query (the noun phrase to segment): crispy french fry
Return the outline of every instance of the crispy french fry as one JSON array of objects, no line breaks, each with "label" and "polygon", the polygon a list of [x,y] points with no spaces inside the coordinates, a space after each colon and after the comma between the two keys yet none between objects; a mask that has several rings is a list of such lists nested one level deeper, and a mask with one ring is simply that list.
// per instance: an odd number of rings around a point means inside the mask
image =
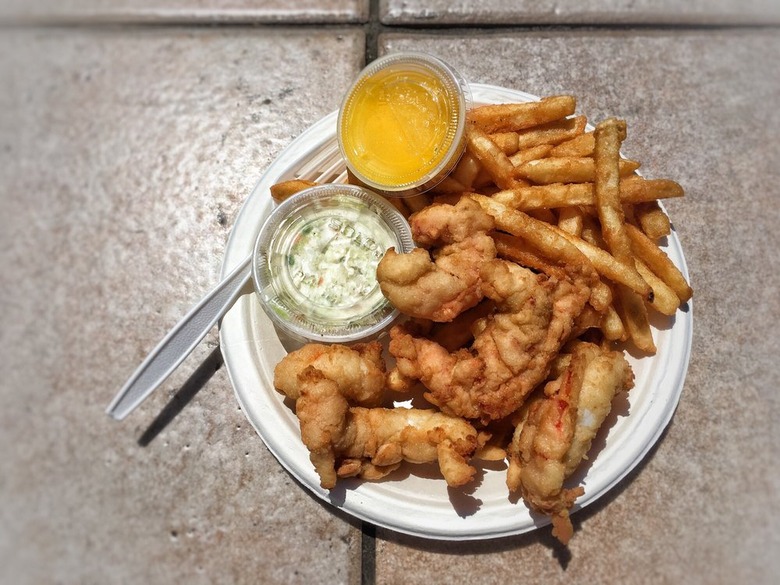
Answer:
[{"label": "crispy french fry", "polygon": [[571,235],[555,226],[550,226],[550,228],[566,239],[586,256],[599,274],[616,283],[620,283],[640,294],[647,294],[648,285],[641,277],[636,270],[629,270],[607,251],[580,238]]},{"label": "crispy french fry", "polygon": [[[596,205],[594,183],[570,183],[545,185],[523,186],[502,190],[495,194],[494,198],[506,205],[521,210],[526,210],[540,208],[555,208],[573,206],[589,206]],[[635,203],[643,201],[651,201],[661,198],[681,197],[684,193],[677,183],[663,179],[648,180],[640,178],[628,177],[620,182],[620,198],[622,203]]]},{"label": "crispy french fry", "polygon": [[586,265],[590,264],[586,255],[576,246],[566,238],[562,236],[560,230],[544,222],[535,219],[522,212],[514,210],[486,196],[477,194],[471,194],[467,196],[478,202],[485,212],[492,216],[498,228],[524,239],[548,257],[558,262],[563,262],[575,265]]},{"label": "crispy french fry", "polygon": [[499,132],[497,133],[493,133],[489,135],[492,141],[508,156],[512,155],[518,151],[518,132]]},{"label": "crispy french fry", "polygon": [[522,130],[517,133],[517,149],[520,150],[534,147],[543,144],[553,146],[571,139],[583,134],[587,124],[587,119],[583,116],[575,116]]},{"label": "crispy french fry", "polygon": [[626,329],[628,336],[639,350],[650,355],[655,354],[657,350],[652,335],[652,331],[649,322],[645,300],[635,292],[618,284],[617,289],[616,309]]},{"label": "crispy french fry", "polygon": [[595,140],[593,132],[586,132],[567,141],[556,145],[551,151],[550,156],[559,157],[577,157],[592,156],[595,142]]},{"label": "crispy french fry", "polygon": [[476,179],[480,172],[481,168],[480,164],[474,156],[467,152],[462,155],[462,156],[451,175],[451,177],[463,186],[465,190],[471,189],[474,185]]},{"label": "crispy french fry", "polygon": [[312,181],[299,179],[292,179],[274,184],[270,188],[270,193],[275,202],[281,202],[295,194],[307,188],[312,187],[317,185],[317,183]]},{"label": "crispy french fry", "polygon": [[677,183],[667,179],[645,179],[639,176],[631,176],[623,178],[620,182],[620,194],[621,202],[626,203],[638,203],[663,199],[680,197],[684,196],[684,189]]},{"label": "crispy french fry", "polygon": [[[624,215],[620,198],[619,168],[620,146],[626,135],[626,124],[624,120],[610,119],[598,124],[595,131],[595,145],[594,149],[595,173],[594,189],[596,197],[596,206],[604,239],[612,255],[630,271],[636,272],[636,277],[642,279],[636,269],[634,255],[625,228]],[[636,291],[645,299],[652,300],[652,289],[646,284],[645,291]],[[637,312],[632,302],[629,306],[632,316]],[[633,336],[632,326],[628,326],[629,332]],[[623,296],[629,297],[631,295],[620,295],[623,302]]]},{"label": "crispy french fry", "polygon": [[623,341],[627,340],[628,336],[622,321],[613,304],[611,305],[605,310],[601,325],[601,329],[604,336],[608,341]]},{"label": "crispy french fry", "polygon": [[498,256],[512,261],[522,266],[543,272],[549,276],[564,277],[564,270],[558,265],[553,263],[521,238],[511,234],[495,232],[491,234],[495,242]]},{"label": "crispy french fry", "polygon": [[490,138],[485,132],[476,127],[472,126],[467,129],[466,136],[467,150],[480,164],[483,169],[488,173],[495,184],[502,189],[510,189],[523,183],[514,178],[514,166],[506,155]]},{"label": "crispy french fry", "polygon": [[682,303],[688,302],[693,294],[693,290],[682,273],[663,251],[651,239],[635,226],[628,224],[626,230],[636,257],[642,260],[647,266],[675,292]]},{"label": "crispy french fry", "polygon": [[582,233],[583,225],[583,212],[579,206],[575,206],[573,207],[563,207],[558,210],[558,227],[564,231],[573,235],[578,236]]},{"label": "crispy french fry", "polygon": [[509,131],[517,131],[561,119],[573,114],[576,107],[576,99],[571,96],[552,96],[536,102],[509,104],[486,105],[477,107],[470,110],[467,115],[469,122],[478,126],[485,132],[490,133]]},{"label": "crispy french fry", "polygon": [[547,144],[540,145],[517,151],[516,153],[509,157],[516,170],[518,166],[533,160],[542,159],[547,156],[552,149],[552,145]]},{"label": "crispy french fry", "polygon": [[[515,168],[515,176],[527,179],[533,183],[542,184],[567,183],[586,183],[595,181],[596,168],[594,159],[590,157],[551,157],[523,163]],[[639,168],[640,164],[635,161],[621,159],[618,165],[620,177],[627,177]]]},{"label": "crispy french fry", "polygon": [[639,225],[644,233],[651,239],[655,241],[663,237],[668,236],[671,232],[671,223],[669,218],[660,206],[657,201],[637,203],[634,207],[634,212],[636,221]]},{"label": "crispy french fry", "polygon": [[653,273],[645,263],[636,258],[636,267],[640,274],[651,287],[653,291],[653,299],[650,305],[661,314],[671,316],[675,314],[680,305],[680,300],[676,293],[661,279]]}]

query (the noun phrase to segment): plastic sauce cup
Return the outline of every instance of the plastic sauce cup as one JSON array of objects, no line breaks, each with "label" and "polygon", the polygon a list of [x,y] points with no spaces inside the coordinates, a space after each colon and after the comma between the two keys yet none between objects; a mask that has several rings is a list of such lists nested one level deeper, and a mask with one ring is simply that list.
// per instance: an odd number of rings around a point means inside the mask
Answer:
[{"label": "plastic sauce cup", "polygon": [[294,195],[275,209],[263,225],[255,245],[253,267],[254,283],[263,308],[276,327],[295,340],[329,343],[346,343],[377,337],[398,317],[399,313],[382,294],[376,276],[376,266],[388,248],[395,248],[398,253],[408,252],[414,247],[409,226],[403,216],[385,199],[359,186],[328,184],[309,188]]},{"label": "plastic sauce cup", "polygon": [[438,58],[422,53],[395,53],[376,60],[363,70],[347,93],[339,112],[337,132],[339,146],[349,171],[357,182],[385,196],[405,197],[424,192],[439,183],[456,165],[465,148],[464,131],[469,100],[468,85],[453,68]]}]

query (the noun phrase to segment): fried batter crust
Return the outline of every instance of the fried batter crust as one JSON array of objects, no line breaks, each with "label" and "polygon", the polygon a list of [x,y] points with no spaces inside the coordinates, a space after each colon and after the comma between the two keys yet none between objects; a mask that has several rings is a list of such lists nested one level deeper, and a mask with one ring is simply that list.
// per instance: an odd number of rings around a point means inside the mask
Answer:
[{"label": "fried batter crust", "polygon": [[403,325],[391,329],[389,351],[396,359],[395,375],[390,378],[410,384],[419,379],[428,390],[426,397],[444,412],[469,419],[478,419],[484,423],[506,417],[520,407],[527,396],[548,374],[550,363],[572,332],[575,319],[583,309],[590,295],[589,278],[570,270],[570,278],[558,279],[538,274],[511,262],[495,259],[482,265],[480,277],[485,295],[497,303],[497,312],[476,322],[474,326],[475,339],[471,347],[450,353],[437,343],[426,338],[413,336]]}]

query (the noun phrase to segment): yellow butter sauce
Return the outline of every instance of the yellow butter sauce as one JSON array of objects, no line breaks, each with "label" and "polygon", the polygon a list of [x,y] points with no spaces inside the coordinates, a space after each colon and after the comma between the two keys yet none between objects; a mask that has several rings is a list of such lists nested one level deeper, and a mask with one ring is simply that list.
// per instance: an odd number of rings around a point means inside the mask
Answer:
[{"label": "yellow butter sauce", "polygon": [[424,61],[391,57],[386,66],[378,65],[375,71],[364,73],[356,82],[346,97],[339,116],[339,141],[348,166],[356,176],[370,187],[391,191],[412,188],[437,179],[436,175],[450,169],[462,152],[462,131],[465,106],[462,89],[456,79],[445,67],[438,69]]}]

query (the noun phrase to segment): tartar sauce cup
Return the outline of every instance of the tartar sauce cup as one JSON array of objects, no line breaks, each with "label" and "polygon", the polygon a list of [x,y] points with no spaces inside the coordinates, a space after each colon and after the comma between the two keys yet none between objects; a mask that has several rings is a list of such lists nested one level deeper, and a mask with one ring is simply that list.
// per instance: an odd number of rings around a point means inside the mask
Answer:
[{"label": "tartar sauce cup", "polygon": [[253,268],[254,283],[263,309],[277,328],[295,340],[329,343],[349,343],[378,337],[400,314],[382,294],[376,278],[376,266],[388,249],[393,248],[400,253],[412,251],[414,245],[407,220],[386,199],[360,186],[336,184],[327,184],[308,188],[287,199],[274,210],[263,225],[255,244]]},{"label": "tartar sauce cup", "polygon": [[387,55],[369,64],[359,75],[346,94],[339,111],[337,133],[339,147],[354,181],[386,196],[397,197],[411,196],[428,190],[444,179],[457,163],[465,148],[466,113],[470,100],[468,85],[457,71],[441,59],[425,53],[402,52]]}]

